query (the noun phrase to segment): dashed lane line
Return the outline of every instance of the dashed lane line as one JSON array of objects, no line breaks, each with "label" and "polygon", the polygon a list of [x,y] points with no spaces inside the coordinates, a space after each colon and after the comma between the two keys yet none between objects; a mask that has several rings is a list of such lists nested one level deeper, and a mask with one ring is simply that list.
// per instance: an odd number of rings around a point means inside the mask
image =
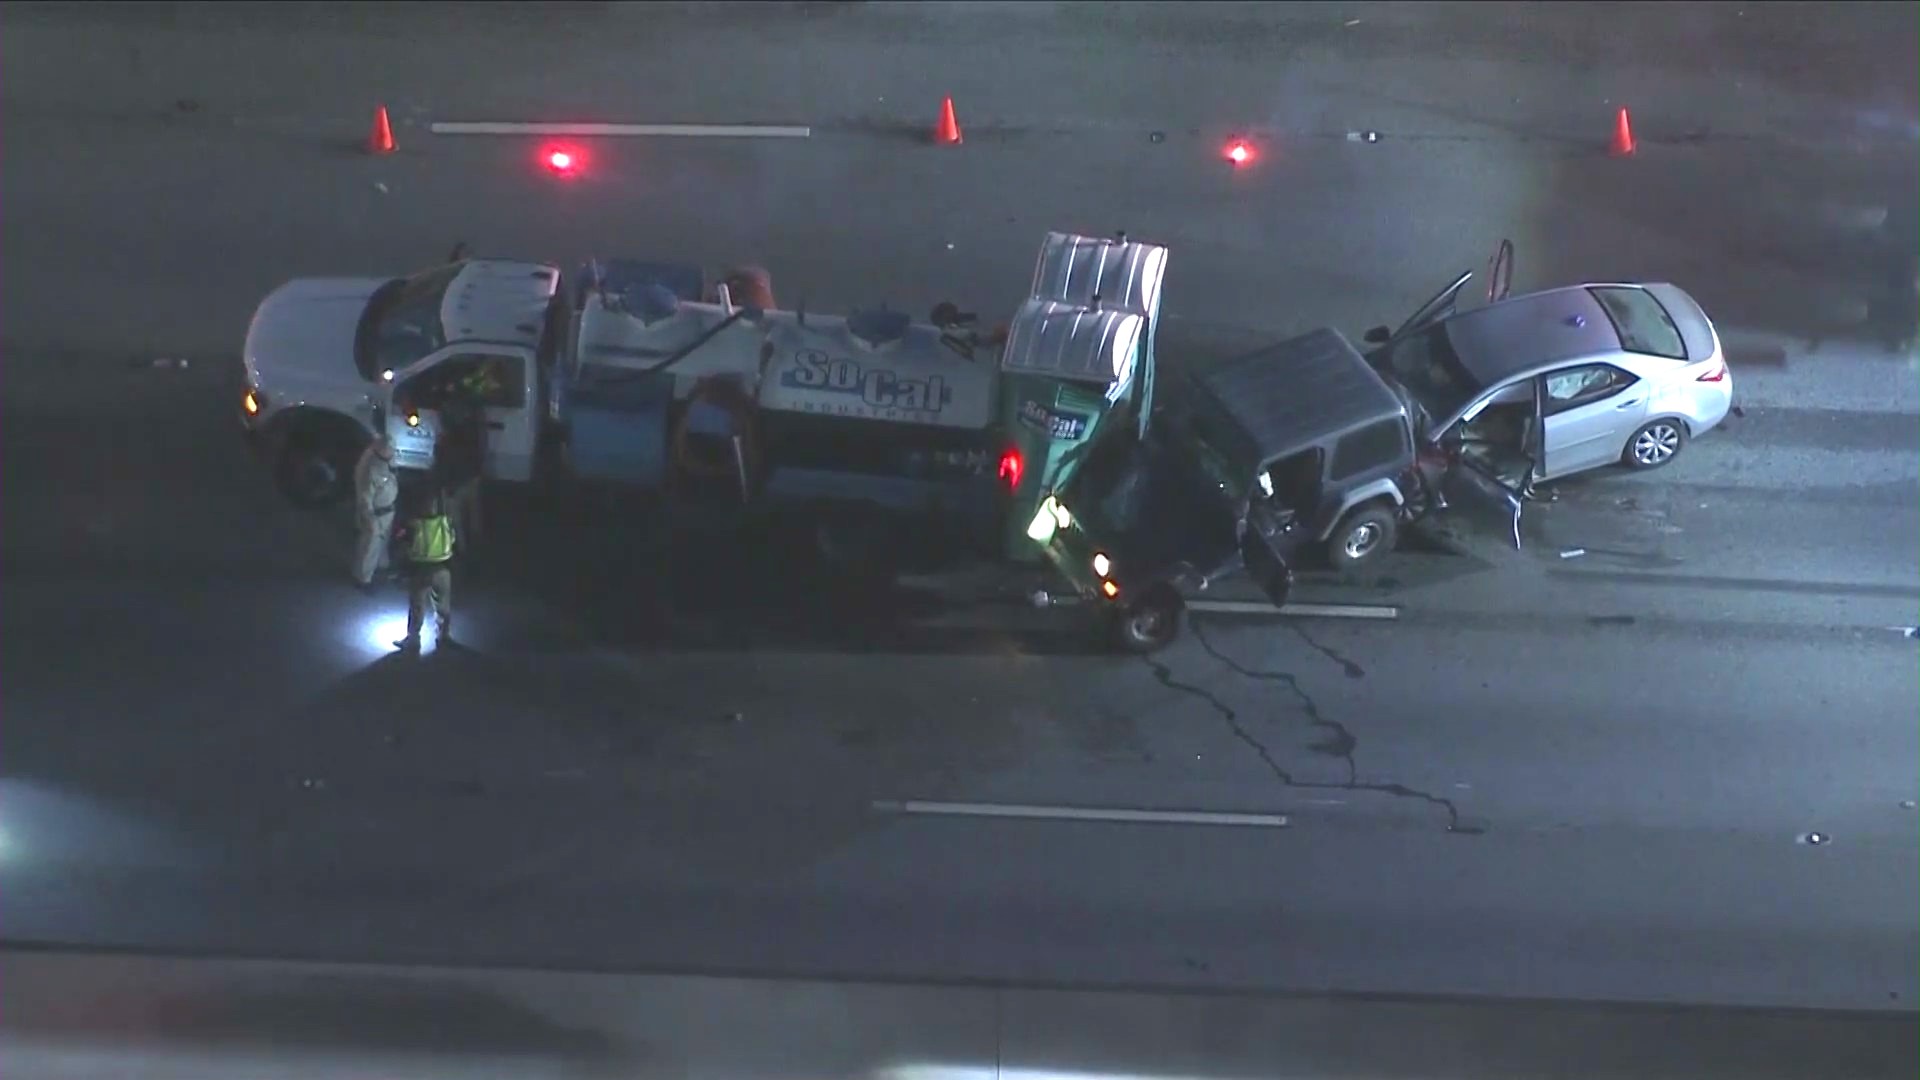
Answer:
[{"label": "dashed lane line", "polygon": [[434,122],[428,127],[431,134],[453,136],[551,136],[585,138],[626,137],[783,138],[811,138],[812,130],[809,126],[789,125],[763,125],[562,123],[475,122]]},{"label": "dashed lane line", "polygon": [[1236,601],[1195,599],[1187,602],[1186,607],[1191,612],[1209,614],[1263,615],[1277,617],[1366,619],[1373,620],[1393,620],[1399,618],[1400,610],[1397,606],[1381,605],[1297,603],[1277,608],[1270,603],[1259,601]]},{"label": "dashed lane line", "polygon": [[876,812],[906,816],[946,816],[1033,820],[1144,824],[1163,824],[1229,827],[1286,828],[1290,822],[1286,815],[1192,810],[1182,811],[1123,808],[1101,808],[998,803],[907,800],[903,801],[877,801],[871,804]]}]

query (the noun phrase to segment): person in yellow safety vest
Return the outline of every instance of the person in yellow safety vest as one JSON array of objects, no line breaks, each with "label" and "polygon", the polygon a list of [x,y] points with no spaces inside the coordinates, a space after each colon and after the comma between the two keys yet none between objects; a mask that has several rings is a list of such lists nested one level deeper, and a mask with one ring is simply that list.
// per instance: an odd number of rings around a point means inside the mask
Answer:
[{"label": "person in yellow safety vest", "polygon": [[408,526],[408,560],[410,564],[410,596],[407,637],[396,643],[397,648],[416,655],[421,647],[420,634],[429,606],[436,616],[436,648],[451,644],[450,621],[452,605],[452,562],[456,538],[453,524],[446,511],[444,494],[436,490],[428,494]]},{"label": "person in yellow safety vest", "polygon": [[358,533],[353,569],[355,582],[363,589],[370,588],[376,575],[388,566],[399,484],[393,465],[393,445],[385,435],[377,435],[358,460],[354,473],[355,510]]}]

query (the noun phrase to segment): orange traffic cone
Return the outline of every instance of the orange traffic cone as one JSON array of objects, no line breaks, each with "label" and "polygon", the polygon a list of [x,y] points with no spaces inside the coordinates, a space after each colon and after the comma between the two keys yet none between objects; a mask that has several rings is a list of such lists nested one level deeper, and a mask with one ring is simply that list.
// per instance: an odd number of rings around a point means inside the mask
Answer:
[{"label": "orange traffic cone", "polygon": [[944,97],[940,118],[934,133],[935,142],[940,144],[957,145],[964,141],[957,120],[952,97]]},{"label": "orange traffic cone", "polygon": [[1615,129],[1609,150],[1612,155],[1622,157],[1634,155],[1636,149],[1636,143],[1632,133],[1628,109],[1623,106],[1618,111]]},{"label": "orange traffic cone", "polygon": [[382,104],[377,109],[368,145],[369,152],[373,154],[389,154],[395,152],[397,146],[391,127],[387,108]]}]

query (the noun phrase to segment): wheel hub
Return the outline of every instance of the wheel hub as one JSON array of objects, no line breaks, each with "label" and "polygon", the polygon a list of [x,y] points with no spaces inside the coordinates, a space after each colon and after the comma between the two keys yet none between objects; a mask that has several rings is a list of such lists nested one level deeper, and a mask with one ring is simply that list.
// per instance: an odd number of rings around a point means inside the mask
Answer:
[{"label": "wheel hub", "polygon": [[1379,541],[1380,527],[1370,522],[1361,525],[1350,532],[1343,546],[1344,553],[1350,559],[1360,559],[1373,550]]},{"label": "wheel hub", "polygon": [[1648,427],[1636,437],[1633,448],[1634,458],[1640,463],[1646,465],[1660,464],[1671,458],[1677,451],[1680,437],[1678,429],[1670,424],[1656,424]]},{"label": "wheel hub", "polygon": [[332,489],[339,480],[338,473],[334,466],[322,456],[310,455],[305,458],[298,472],[301,481],[309,494],[316,496]]}]

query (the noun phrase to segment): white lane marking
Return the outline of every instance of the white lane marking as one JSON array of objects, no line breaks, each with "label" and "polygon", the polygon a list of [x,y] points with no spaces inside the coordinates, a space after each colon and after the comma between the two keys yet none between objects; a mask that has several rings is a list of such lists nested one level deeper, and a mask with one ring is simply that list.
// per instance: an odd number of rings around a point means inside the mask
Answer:
[{"label": "white lane marking", "polygon": [[1271,604],[1259,601],[1192,600],[1187,603],[1188,610],[1203,613],[1239,614],[1265,614],[1283,616],[1331,618],[1382,619],[1386,620],[1397,619],[1400,610],[1393,606],[1334,604],[1290,604],[1277,609]]},{"label": "white lane marking", "polygon": [[812,129],[808,126],[776,125],[630,124],[586,123],[443,122],[433,122],[428,129],[434,135],[489,135],[504,136],[535,135],[588,138],[597,137],[673,137],[810,138]]},{"label": "white lane marking", "polygon": [[962,816],[1024,819],[1279,828],[1288,827],[1286,815],[1201,811],[1166,811],[1119,808],[1115,809],[1036,805],[908,800],[904,801],[876,801],[871,806],[878,812],[909,815]]}]

